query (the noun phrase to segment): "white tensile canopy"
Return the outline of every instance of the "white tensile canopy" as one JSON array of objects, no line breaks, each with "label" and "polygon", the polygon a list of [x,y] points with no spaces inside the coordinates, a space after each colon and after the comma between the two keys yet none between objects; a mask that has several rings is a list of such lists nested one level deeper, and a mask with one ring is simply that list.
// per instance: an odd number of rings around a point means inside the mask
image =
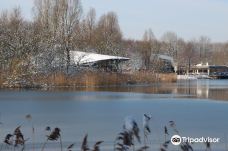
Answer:
[{"label": "white tensile canopy", "polygon": [[75,64],[80,65],[87,64],[91,64],[104,61],[116,61],[114,60],[121,62],[121,61],[125,61],[129,60],[129,58],[117,56],[113,56],[100,54],[85,52],[79,51],[72,51],[70,52],[71,58],[71,59]]}]

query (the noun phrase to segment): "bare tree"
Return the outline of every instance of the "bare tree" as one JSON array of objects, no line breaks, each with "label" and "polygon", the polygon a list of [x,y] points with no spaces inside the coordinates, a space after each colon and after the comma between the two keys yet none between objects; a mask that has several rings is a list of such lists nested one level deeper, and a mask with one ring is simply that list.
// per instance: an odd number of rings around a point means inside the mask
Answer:
[{"label": "bare tree", "polygon": [[96,12],[94,8],[91,8],[88,13],[86,18],[86,22],[88,29],[88,44],[91,45],[92,45],[94,37],[93,37],[96,26]]},{"label": "bare tree", "polygon": [[116,55],[120,53],[120,48],[122,37],[122,35],[118,21],[118,19],[117,15],[113,12],[110,12],[100,17],[96,30],[96,48],[97,48],[99,53],[109,54]]},{"label": "bare tree", "polygon": [[209,58],[209,54],[211,49],[210,42],[211,41],[210,38],[209,38],[205,36],[201,36],[199,39],[199,58],[201,62],[205,62],[204,63],[209,61],[210,60]]},{"label": "bare tree", "polygon": [[166,50],[168,54],[169,55],[176,59],[178,55],[178,46],[177,48],[178,44],[177,46],[178,39],[177,34],[173,32],[166,32],[162,37],[162,41],[164,41],[166,45]]},{"label": "bare tree", "polygon": [[7,46],[5,43],[6,39],[7,41],[7,37],[6,37],[8,32],[7,29],[9,20],[8,16],[9,16],[7,11],[5,11],[1,13],[0,24],[0,58],[1,70],[4,70],[6,68],[8,60],[7,58],[9,58],[9,54],[6,50]]},{"label": "bare tree", "polygon": [[77,33],[77,37],[75,37],[74,41],[78,48],[84,51],[90,51],[95,48],[95,38],[96,38],[95,34],[96,26],[97,26],[96,19],[96,12],[94,8],[91,8],[84,19],[81,21],[79,26],[76,30],[75,32]]},{"label": "bare tree", "polygon": [[156,39],[151,29],[147,29],[149,30],[146,30],[143,36],[142,44],[140,45],[142,45],[140,49],[141,49],[142,57],[146,70],[154,70],[154,67],[157,56],[160,50],[160,46],[159,43]]},{"label": "bare tree", "polygon": [[210,58],[211,64],[224,65],[228,65],[228,61],[227,63],[228,57],[228,43],[216,43],[212,44],[211,56],[214,56]]},{"label": "bare tree", "polygon": [[53,49],[54,49],[58,48],[66,56],[66,62],[67,72],[68,72],[70,64],[70,51],[75,49],[75,46],[73,40],[77,35],[75,31],[78,27],[82,11],[81,5],[79,0],[36,0],[35,7],[35,18],[38,24],[40,24],[43,29],[43,38],[44,40],[46,36],[46,41],[42,41],[49,47]]},{"label": "bare tree", "polygon": [[27,64],[27,67],[30,60],[30,56],[32,51],[31,46],[33,45],[31,35],[31,30],[32,28],[31,23],[24,21],[21,12],[20,8],[18,7],[19,8],[14,8],[9,14],[7,13],[3,13],[0,20],[1,20],[1,32],[0,36],[1,42],[0,41],[1,58],[2,64],[6,67],[8,67],[8,71],[10,72],[14,72],[15,74],[20,70],[24,70],[22,69],[21,68]]},{"label": "bare tree", "polygon": [[185,47],[185,49],[183,53],[183,57],[184,57],[186,61],[185,64],[186,62],[186,66],[188,70],[189,71],[191,67],[191,65],[192,65],[195,58],[196,52],[195,48],[194,47],[194,42],[188,42]]}]

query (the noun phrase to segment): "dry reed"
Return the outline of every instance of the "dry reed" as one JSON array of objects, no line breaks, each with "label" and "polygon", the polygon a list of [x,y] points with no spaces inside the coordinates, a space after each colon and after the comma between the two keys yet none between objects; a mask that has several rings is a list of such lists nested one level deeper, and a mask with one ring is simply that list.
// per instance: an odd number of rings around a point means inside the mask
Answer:
[{"label": "dry reed", "polygon": [[[135,150],[135,146],[134,137],[137,138],[139,144],[141,144],[140,137],[140,131],[138,126],[136,122],[133,118],[125,118],[124,126],[122,132],[118,134],[117,138],[115,139],[114,146],[114,151],[129,151],[132,147],[133,151],[145,151],[151,147],[146,144],[145,144],[141,147]],[[21,126],[19,126],[15,129],[13,134],[7,134],[3,142],[5,145],[5,150],[13,149],[13,150],[20,145],[22,147],[21,151],[25,150],[25,142],[29,139],[25,140],[24,136],[21,131]],[[60,131],[61,132],[60,128],[56,127],[51,132],[51,127],[47,126],[45,130],[49,132],[49,135],[47,135],[47,139],[45,143],[43,145],[41,149],[41,151],[43,151],[48,141],[57,141],[59,140],[61,151],[63,150],[61,135]],[[92,148],[89,147],[88,140],[88,135],[87,133],[83,139],[81,146],[81,151],[100,151],[100,145],[104,142],[102,141],[96,141]],[[166,138],[169,134],[168,129],[168,127],[164,126],[164,128],[165,142],[161,144],[160,151],[167,151],[170,143],[172,141],[168,140],[167,142]],[[146,130],[146,132],[150,132],[150,129],[148,123],[151,118],[151,117],[145,114],[143,115],[144,119],[143,122],[144,134]],[[193,147],[187,142],[183,142],[179,145],[179,149],[182,151],[193,151]],[[169,127],[174,133],[179,134],[179,132],[176,127],[176,123],[173,121],[169,121]],[[205,143],[206,149],[206,151],[210,151],[211,149],[211,144],[208,142]],[[74,143],[69,145],[66,149],[68,151],[72,151],[75,145]],[[25,116],[27,120],[31,120],[32,116],[29,114]],[[3,149],[3,144],[0,149],[0,151]],[[12,148],[7,148],[10,147]]]},{"label": "dry reed", "polygon": [[[27,80],[29,85],[32,85],[29,87],[41,87],[45,86],[52,87],[83,87],[104,86],[122,85],[131,84],[149,84],[157,82],[175,82],[176,80],[176,75],[174,74],[159,74],[147,71],[139,71],[132,73],[118,73],[114,72],[94,71],[84,71],[73,75],[68,75],[64,73],[60,72],[53,73],[47,74],[38,74],[27,76],[14,75],[13,77],[20,77],[19,79],[23,80]],[[9,75],[1,75],[0,80],[0,86],[4,86],[3,83],[7,81],[6,77],[12,77]],[[15,85],[15,87],[20,87],[20,85]],[[8,85],[4,85],[6,88],[7,86]]]},{"label": "dry reed", "polygon": [[88,143],[88,139],[87,141],[88,137],[88,135],[87,133],[83,139],[81,147],[81,151],[100,151],[100,144],[104,142],[102,141],[98,141],[94,144],[93,149],[90,149]]}]

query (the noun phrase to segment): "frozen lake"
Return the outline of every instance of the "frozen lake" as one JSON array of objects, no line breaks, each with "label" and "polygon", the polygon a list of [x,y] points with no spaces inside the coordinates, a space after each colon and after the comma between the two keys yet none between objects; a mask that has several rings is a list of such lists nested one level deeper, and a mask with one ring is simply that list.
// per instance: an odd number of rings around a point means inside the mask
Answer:
[{"label": "frozen lake", "polygon": [[[104,150],[113,150],[113,143],[117,135],[122,129],[124,118],[129,115],[134,116],[140,128],[142,137],[142,117],[144,113],[152,114],[151,129],[152,133],[149,137],[151,147],[155,150],[159,150],[160,145],[164,142],[163,126],[167,125],[170,120],[175,121],[177,128],[182,136],[199,137],[217,137],[221,138],[220,143],[212,144],[212,150],[227,150],[228,120],[228,80],[199,80],[197,81],[179,81],[176,83],[169,83],[149,85],[143,85],[123,87],[69,89],[63,88],[56,90],[0,90],[0,111],[1,115],[0,120],[0,140],[4,140],[5,135],[13,132],[16,127],[21,125],[21,129],[28,141],[27,150],[31,147],[32,137],[32,132],[31,125],[33,124],[35,128],[35,139],[37,150],[46,139],[45,127],[47,126],[60,128],[64,145],[68,145],[71,143],[76,143],[75,150],[79,148],[85,134],[88,133],[91,146],[95,141],[102,140],[104,141],[100,148]],[[205,150],[205,144],[193,144],[194,150]],[[28,114],[32,114],[32,119],[30,122],[24,117]],[[53,148],[58,147],[57,142],[47,146]],[[169,150],[177,150],[177,147],[171,146]],[[174,133],[169,128],[170,136]]]}]

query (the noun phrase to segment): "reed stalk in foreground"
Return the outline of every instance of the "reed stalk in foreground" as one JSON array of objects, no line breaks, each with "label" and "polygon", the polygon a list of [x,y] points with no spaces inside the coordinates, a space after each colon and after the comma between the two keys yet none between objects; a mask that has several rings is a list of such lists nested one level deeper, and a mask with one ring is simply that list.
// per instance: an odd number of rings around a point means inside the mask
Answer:
[{"label": "reed stalk in foreground", "polygon": [[21,126],[19,126],[14,130],[13,134],[7,134],[4,139],[3,143],[0,148],[0,151],[2,151],[5,144],[5,151],[7,148],[7,150],[11,148],[11,150],[15,150],[18,147],[22,147],[21,150],[24,151],[25,149],[25,142],[29,139],[24,139],[24,135],[22,134],[21,129],[20,131]]},{"label": "reed stalk in foreground", "polygon": [[62,131],[58,128],[55,128],[51,133],[51,134],[47,136],[47,140],[45,141],[41,149],[41,151],[44,151],[44,147],[45,148],[47,143],[49,142],[47,141],[55,141],[60,140],[60,143],[61,151],[63,151],[62,145],[62,141],[60,131]]},{"label": "reed stalk in foreground", "polygon": [[[135,120],[131,117],[126,117],[128,118],[125,118],[124,124],[122,132],[120,132],[115,140],[114,145],[114,151],[128,151],[132,150],[139,151],[145,151],[150,148],[151,148],[151,146],[147,146],[144,139],[144,146],[143,144],[141,148],[135,149],[134,144],[135,146],[134,137],[138,140],[139,144],[140,142],[141,144],[139,135],[140,136],[139,132],[140,132],[139,128]],[[7,134],[4,139],[3,143],[0,147],[0,151],[5,150],[18,150],[25,151],[25,142],[29,139],[24,139],[24,135],[23,135],[21,130],[21,126],[17,126],[12,134]],[[47,135],[47,139],[42,146],[41,151],[45,151],[44,150],[49,140],[50,141],[59,141],[60,145],[61,151],[63,151],[63,146],[62,139],[60,131],[62,131],[58,128],[53,129],[52,132],[50,127],[46,127],[46,131],[48,131],[50,135]],[[165,140],[163,144],[161,144],[160,149],[160,151],[168,151],[169,148],[168,148],[171,141],[167,139],[167,136],[173,132],[167,129],[170,128],[174,131],[174,134],[179,134],[179,132],[176,127],[176,123],[173,121],[169,121],[169,123],[170,127],[168,127],[164,126],[164,130],[163,132],[165,136]],[[81,147],[81,151],[100,151],[100,145],[104,142],[102,141],[98,141],[94,144],[92,148],[89,147],[88,142],[88,136],[87,133],[83,139]],[[145,140],[147,138],[147,134],[151,132],[148,123],[150,119],[149,116],[144,114],[143,126],[144,130],[144,134]],[[182,142],[177,148],[177,150],[184,151],[194,151],[192,145],[187,142]],[[205,151],[211,151],[211,143],[206,141],[205,146]],[[70,144],[66,149],[66,151],[72,151],[73,148],[75,144]],[[32,118],[29,116],[25,116],[29,119]]]},{"label": "reed stalk in foreground", "polygon": [[35,130],[32,120],[32,116],[29,114],[24,117],[29,121],[27,122],[31,123],[32,137],[32,150],[35,151]]},{"label": "reed stalk in foreground", "polygon": [[[114,147],[114,151],[129,151],[132,146],[132,148],[133,151],[146,151],[149,147],[144,144],[141,148],[137,149],[135,149],[135,147],[134,136],[137,139],[138,143],[141,143],[141,141],[139,133],[140,131],[138,126],[135,120],[130,116],[129,116],[125,118],[124,124],[122,132],[120,132],[115,140]],[[148,123],[149,124],[147,120],[146,121],[144,124],[145,128],[145,132],[146,132],[150,131],[149,127]],[[145,117],[149,117],[148,115],[144,115]]]},{"label": "reed stalk in foreground", "polygon": [[93,149],[90,149],[88,143],[88,135],[87,133],[83,139],[83,141],[81,147],[81,151],[100,151],[100,144],[104,142],[102,141],[98,141],[94,144]]},{"label": "reed stalk in foreground", "polygon": [[206,148],[205,151],[211,151],[211,143],[207,141],[205,144]]},{"label": "reed stalk in foreground", "polygon": [[3,145],[5,144],[5,149],[6,149],[9,148],[7,149],[12,148],[14,150],[18,147],[22,147],[21,150],[24,151],[25,149],[25,142],[30,139],[24,139],[24,136],[20,129],[21,127],[22,126],[17,126],[19,127],[16,127],[13,133],[14,134],[7,134],[5,137],[3,143],[5,143],[1,145],[0,151],[3,149]]},{"label": "reed stalk in foreground", "polygon": [[133,151],[135,150],[134,136],[136,138],[139,143],[141,143],[141,140],[139,134],[140,131],[137,123],[133,117],[129,116],[125,118],[125,122],[123,128],[124,126],[125,131],[126,131],[130,134],[132,139],[132,143]]},{"label": "reed stalk in foreground", "polygon": [[170,145],[170,141],[166,141],[161,145],[160,150],[161,151],[166,151],[168,148],[169,143]]},{"label": "reed stalk in foreground", "polygon": [[73,148],[75,144],[73,144],[75,143],[71,144],[67,147],[67,151],[72,151],[72,147]]},{"label": "reed stalk in foreground", "polygon": [[13,146],[13,135],[11,134],[7,134],[5,137],[5,138],[2,144],[1,143],[0,151],[2,151],[2,150],[4,146],[5,143],[5,148],[7,148]]},{"label": "reed stalk in foreground", "polygon": [[[148,138],[148,134],[152,133],[151,132],[149,125],[150,119],[151,121],[151,116],[146,114],[144,114],[143,117],[143,125],[144,139],[144,146],[146,147],[147,146]],[[146,151],[146,149],[144,150]]]},{"label": "reed stalk in foreground", "polygon": [[25,148],[25,142],[29,139],[25,140],[24,137],[24,136],[21,131],[20,129],[21,127],[22,126],[18,126],[14,131],[15,138],[14,143],[14,150],[15,148],[16,147],[20,145],[22,146],[22,150],[26,149]]},{"label": "reed stalk in foreground", "polygon": [[169,135],[167,127],[165,125],[164,129],[164,133],[165,143],[167,140],[167,136]]},{"label": "reed stalk in foreground", "polygon": [[[193,147],[191,146],[192,145],[187,142],[181,142],[181,144],[177,147],[179,147],[181,151],[193,151]],[[176,127],[176,123],[173,121],[169,121],[170,127],[173,129],[174,133],[180,135],[180,133],[177,129]],[[165,134],[167,132],[168,135],[168,130],[165,130]]]}]

